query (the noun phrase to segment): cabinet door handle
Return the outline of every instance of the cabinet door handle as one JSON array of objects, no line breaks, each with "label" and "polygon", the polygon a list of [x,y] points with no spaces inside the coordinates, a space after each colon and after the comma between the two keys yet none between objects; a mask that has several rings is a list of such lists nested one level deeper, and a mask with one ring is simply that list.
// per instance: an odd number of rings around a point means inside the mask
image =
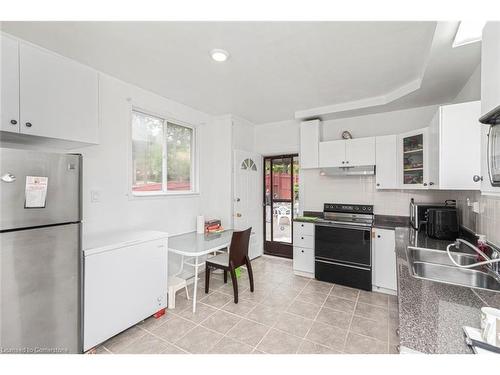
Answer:
[{"label": "cabinet door handle", "polygon": [[17,124],[17,120],[13,119],[11,121],[10,119],[10,123],[13,125],[16,125]]},{"label": "cabinet door handle", "polygon": [[345,164],[345,161],[342,161],[342,164]]},{"label": "cabinet door handle", "polygon": [[434,182],[430,182],[429,184],[430,186],[434,185]]},{"label": "cabinet door handle", "polygon": [[424,183],[423,186],[427,186],[427,183]]},{"label": "cabinet door handle", "polygon": [[304,253],[304,250],[301,250],[302,253]]},{"label": "cabinet door handle", "polygon": [[380,186],[380,183],[377,183],[376,186]]},{"label": "cabinet door handle", "polygon": [[348,162],[350,161],[346,161],[346,164],[350,163]]},{"label": "cabinet door handle", "polygon": [[27,127],[32,127],[32,123],[28,122],[26,122],[25,125]]},{"label": "cabinet door handle", "polygon": [[377,238],[381,238],[381,236],[379,235],[377,235]]},{"label": "cabinet door handle", "polygon": [[302,241],[304,238],[305,237],[301,237]]},{"label": "cabinet door handle", "polygon": [[472,179],[473,179],[473,182],[478,182],[483,181],[483,177],[478,175],[474,175]]}]

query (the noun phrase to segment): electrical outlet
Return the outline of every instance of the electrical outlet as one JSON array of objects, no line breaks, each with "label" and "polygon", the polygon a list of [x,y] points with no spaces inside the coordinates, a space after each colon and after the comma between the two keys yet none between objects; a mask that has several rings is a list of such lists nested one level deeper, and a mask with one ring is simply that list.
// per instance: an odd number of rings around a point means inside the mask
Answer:
[{"label": "electrical outlet", "polygon": [[473,202],[472,207],[473,212],[479,214],[480,212],[480,203],[478,202]]},{"label": "electrical outlet", "polygon": [[98,190],[91,190],[90,194],[91,196],[91,203],[99,203],[101,199],[101,192]]}]

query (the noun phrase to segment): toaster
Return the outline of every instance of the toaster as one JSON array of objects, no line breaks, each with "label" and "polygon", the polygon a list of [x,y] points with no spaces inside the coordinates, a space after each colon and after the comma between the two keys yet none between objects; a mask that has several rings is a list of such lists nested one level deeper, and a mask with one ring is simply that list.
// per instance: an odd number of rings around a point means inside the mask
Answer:
[{"label": "toaster", "polygon": [[428,236],[435,239],[444,240],[455,240],[459,234],[458,214],[456,208],[452,207],[442,207],[440,208],[431,208],[427,210],[427,222],[426,231]]}]

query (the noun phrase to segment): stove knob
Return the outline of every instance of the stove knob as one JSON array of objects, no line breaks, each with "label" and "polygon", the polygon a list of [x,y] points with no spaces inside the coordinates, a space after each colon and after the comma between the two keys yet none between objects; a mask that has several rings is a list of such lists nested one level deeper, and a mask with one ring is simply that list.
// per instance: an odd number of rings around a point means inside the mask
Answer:
[{"label": "stove knob", "polygon": [[364,210],[362,211],[366,211],[366,207],[361,208]]}]

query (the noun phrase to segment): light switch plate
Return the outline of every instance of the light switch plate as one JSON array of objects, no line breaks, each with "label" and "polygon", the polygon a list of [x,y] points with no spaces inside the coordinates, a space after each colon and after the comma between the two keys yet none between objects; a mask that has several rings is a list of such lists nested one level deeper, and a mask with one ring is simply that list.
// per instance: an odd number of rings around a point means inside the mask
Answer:
[{"label": "light switch plate", "polygon": [[91,196],[91,203],[96,203],[100,202],[101,198],[101,192],[98,190],[91,190],[90,194]]}]

